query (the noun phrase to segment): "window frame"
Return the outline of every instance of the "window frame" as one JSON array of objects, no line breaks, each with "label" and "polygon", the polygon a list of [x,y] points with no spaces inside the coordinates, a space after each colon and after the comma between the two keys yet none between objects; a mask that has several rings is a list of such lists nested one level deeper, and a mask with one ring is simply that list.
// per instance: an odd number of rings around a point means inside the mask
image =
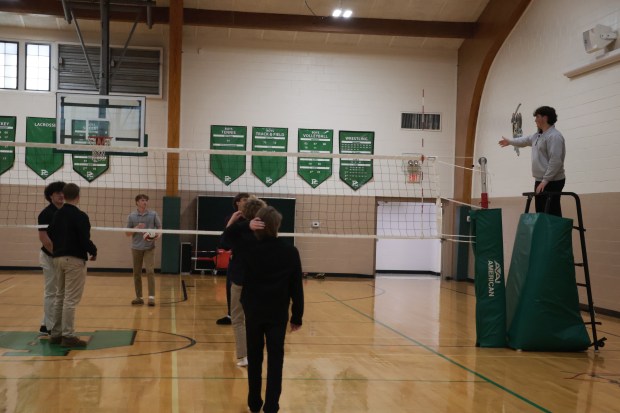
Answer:
[{"label": "window frame", "polygon": [[[15,91],[19,90],[20,78],[20,43],[19,41],[7,40],[0,40],[0,43],[9,44],[15,44],[17,47],[17,54],[16,67],[15,65],[16,71],[16,78],[15,86],[14,88],[6,87],[0,87],[0,90],[12,91],[15,90]],[[6,80],[6,76],[4,79]],[[5,55],[6,57],[6,52]]]},{"label": "window frame", "polygon": [[[51,43],[31,42],[26,41],[24,45],[24,91],[33,92],[52,92],[52,57],[53,49]],[[39,46],[47,46],[49,50],[48,61],[48,89],[28,89],[28,45]]]}]

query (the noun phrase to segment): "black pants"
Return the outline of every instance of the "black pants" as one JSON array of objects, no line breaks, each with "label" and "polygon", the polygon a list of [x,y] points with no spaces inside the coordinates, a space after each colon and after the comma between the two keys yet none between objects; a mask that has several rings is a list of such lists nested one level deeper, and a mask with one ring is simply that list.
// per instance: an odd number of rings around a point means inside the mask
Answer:
[{"label": "black pants", "polygon": [[284,353],[284,345],[287,321],[281,322],[252,320],[246,316],[246,329],[248,368],[248,406],[250,410],[258,412],[263,404],[261,396],[263,353],[266,340],[268,358],[267,363],[267,382],[263,412],[268,413],[274,413],[279,411],[279,402],[282,386],[282,376]]},{"label": "black pants", "polygon": [[[562,213],[560,199],[559,195],[556,196],[554,195],[549,197],[551,198],[549,211],[547,213],[561,217],[562,217]],[[551,181],[545,186],[544,192],[561,192],[565,184],[565,179],[561,179],[563,180]],[[547,200],[548,196],[535,196],[535,207],[537,213],[544,213]],[[536,181],[534,191],[536,191],[536,189],[541,182],[542,181]]]}]

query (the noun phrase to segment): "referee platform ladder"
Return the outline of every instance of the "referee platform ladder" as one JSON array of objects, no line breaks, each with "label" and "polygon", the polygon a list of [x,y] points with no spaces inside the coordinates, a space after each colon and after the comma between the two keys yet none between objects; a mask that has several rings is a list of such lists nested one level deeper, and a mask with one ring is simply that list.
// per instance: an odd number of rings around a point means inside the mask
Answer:
[{"label": "referee platform ladder", "polygon": [[[578,226],[573,226],[573,229],[579,232],[580,243],[582,256],[582,263],[575,262],[575,267],[583,267],[585,283],[576,282],[578,287],[586,288],[588,304],[587,305],[590,318],[589,322],[585,321],[584,323],[591,326],[592,332],[592,343],[589,345],[594,346],[595,351],[598,351],[599,347],[604,347],[606,339],[605,337],[598,339],[597,335],[596,326],[602,324],[594,319],[596,317],[593,300],[585,239],[585,229],[583,222],[581,203],[578,194],[571,192],[542,192],[537,196],[546,196],[545,212],[549,212],[552,196],[569,196],[575,199],[578,222]],[[525,213],[529,213],[531,203],[533,198],[538,195],[534,192],[529,192],[521,194],[527,198]]]}]

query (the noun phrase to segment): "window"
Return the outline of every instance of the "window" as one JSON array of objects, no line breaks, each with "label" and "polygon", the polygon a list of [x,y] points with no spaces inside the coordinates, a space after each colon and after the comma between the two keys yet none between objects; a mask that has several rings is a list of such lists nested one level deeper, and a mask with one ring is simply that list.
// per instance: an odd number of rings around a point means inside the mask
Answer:
[{"label": "window", "polygon": [[26,90],[33,90],[50,91],[50,58],[51,46],[48,44],[38,44],[26,43]]},{"label": "window", "polygon": [[18,43],[14,42],[8,42],[0,41],[0,89],[17,89],[18,47]]}]

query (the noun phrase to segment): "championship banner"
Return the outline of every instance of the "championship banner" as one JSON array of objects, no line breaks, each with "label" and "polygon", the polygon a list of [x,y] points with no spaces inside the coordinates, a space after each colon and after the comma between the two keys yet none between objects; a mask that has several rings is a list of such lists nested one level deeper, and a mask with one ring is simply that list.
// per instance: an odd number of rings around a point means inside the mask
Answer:
[{"label": "championship banner", "polygon": [[[52,148],[37,148],[27,147],[25,157],[26,165],[44,180],[62,167],[64,163],[64,154],[56,151]],[[47,143],[55,143],[56,137],[56,118],[49,118],[27,117],[26,122],[26,142]]]},{"label": "championship banner", "polygon": [[[298,153],[322,153],[329,154],[333,153],[333,130],[303,129],[298,129]],[[332,167],[333,163],[331,158],[327,159],[323,158],[300,158],[298,160],[298,175],[313,188],[317,187],[332,175]]]},{"label": "championship banner", "polygon": [[[16,124],[16,116],[0,116],[0,141],[15,142]],[[14,166],[15,155],[15,147],[6,147],[0,146],[0,175],[1,175]]]},{"label": "championship banner", "polygon": [[[373,161],[365,159],[348,159],[342,158],[340,161],[340,179],[354,190],[357,190],[373,178]],[[357,154],[372,155],[374,152],[374,132],[339,131],[339,150],[340,154]]]},{"label": "championship banner", "polygon": [[[253,127],[252,132],[252,151],[279,152],[287,152],[288,128],[275,128]],[[261,156],[252,156],[252,171],[255,176],[268,187],[272,185],[285,175],[287,170],[287,157]]]},{"label": "championship banner", "polygon": [[[247,136],[247,127],[243,126],[233,126],[211,125],[210,149],[244,151],[246,150]],[[245,155],[220,155],[212,154],[210,157],[210,171],[227,186],[228,186],[246,172],[246,159]]]},{"label": "championship banner", "polygon": [[[72,154],[73,170],[89,182],[93,181],[109,169],[109,155],[99,159],[93,158],[92,153],[84,152]],[[103,120],[72,120],[71,129],[72,136],[78,136],[72,142],[73,144],[88,145],[92,143],[86,137],[99,136],[109,136],[109,132],[110,128],[109,121]]]}]

